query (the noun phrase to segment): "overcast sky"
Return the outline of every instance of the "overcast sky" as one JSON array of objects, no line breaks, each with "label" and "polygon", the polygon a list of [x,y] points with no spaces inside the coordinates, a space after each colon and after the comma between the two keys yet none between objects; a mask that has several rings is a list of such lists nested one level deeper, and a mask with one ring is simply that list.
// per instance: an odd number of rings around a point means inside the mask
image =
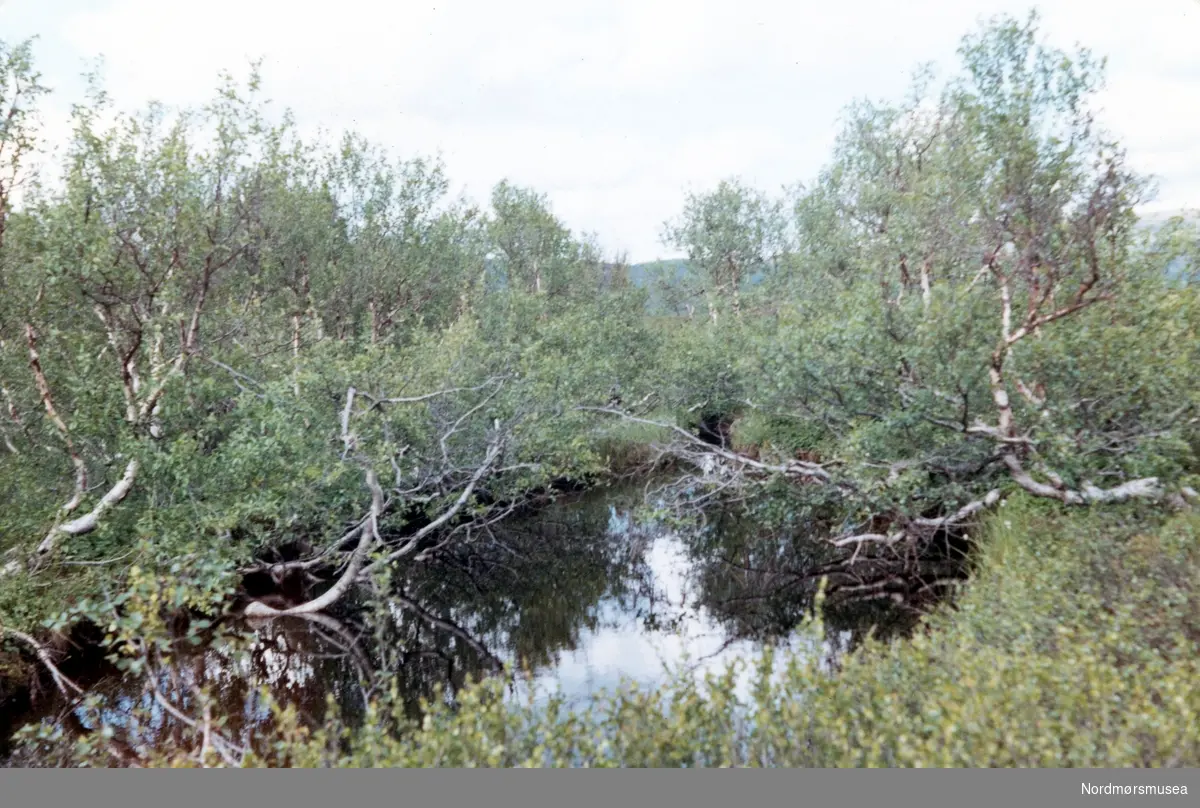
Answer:
[{"label": "overcast sky", "polygon": [[[685,191],[704,189],[734,174],[766,190],[812,178],[827,158],[841,108],[856,97],[898,98],[916,65],[929,60],[951,69],[958,40],[984,18],[1003,11],[1023,16],[1031,0],[862,0],[851,2],[800,0],[471,0],[305,2],[297,0],[0,0],[0,38],[12,43],[35,34],[38,65],[56,93],[49,129],[81,95],[80,71],[103,54],[107,88],[121,107],[132,108],[152,99],[179,106],[206,100],[221,69],[239,70],[261,56],[267,95],[293,110],[304,128],[356,129],[400,156],[441,153],[457,190],[484,202],[493,183],[505,177],[548,193],[556,213],[577,231],[596,231],[607,250],[626,249],[635,262],[671,254],[657,242],[662,222],[679,211]],[[1125,139],[1134,166],[1159,177],[1160,194],[1150,211],[1200,206],[1200,0],[1043,0],[1043,31],[1060,47],[1082,42],[1110,58],[1109,87],[1102,101],[1106,125]]]}]

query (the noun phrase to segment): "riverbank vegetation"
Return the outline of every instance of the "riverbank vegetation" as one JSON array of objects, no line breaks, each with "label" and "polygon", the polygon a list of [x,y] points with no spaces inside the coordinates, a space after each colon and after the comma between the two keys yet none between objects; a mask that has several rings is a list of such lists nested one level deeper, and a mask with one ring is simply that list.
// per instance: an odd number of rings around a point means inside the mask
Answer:
[{"label": "riverbank vegetation", "polygon": [[[225,80],[207,108],[120,115],[97,84],[74,114],[74,134],[54,173],[33,174],[41,87],[26,45],[0,47],[0,438],[0,622],[11,658],[24,657],[69,699],[88,697],[57,665],[84,626],[128,675],[145,677],[148,712],[120,719],[93,694],[76,729],[47,724],[32,744],[46,762],[315,765],[1195,765],[1200,758],[1198,538],[1200,497],[1200,234],[1183,220],[1141,228],[1134,209],[1152,190],[1094,118],[1103,60],[1043,43],[1034,18],[997,20],[963,40],[960,69],[943,80],[922,72],[904,100],[853,104],[826,170],[776,197],[731,180],[687,199],[662,235],[688,259],[646,277],[563,225],[538,192],[501,182],[486,206],[451,197],[445,169],[434,159],[397,160],[354,135],[333,143],[303,141],[287,116],[270,115],[256,76]],[[437,620],[395,584],[428,564],[514,549],[501,527],[569,490],[657,471],[648,510],[698,537],[701,574],[717,589],[748,581],[774,589],[755,598],[820,636],[822,621],[857,610],[905,627],[899,636],[864,640],[834,665],[797,653],[740,695],[733,678],[704,685],[682,676],[656,692],[625,691],[587,705],[512,705],[499,676],[431,702],[418,725],[389,692],[384,652],[362,662],[375,713],[343,726],[336,712],[314,726],[282,708],[251,748],[226,736],[203,691],[170,694],[165,672],[180,640],[202,642],[233,618],[326,617],[340,609],[399,609]],[[726,518],[759,526],[734,544],[704,545],[705,527]],[[177,723],[170,746],[138,745],[140,720]]]}]

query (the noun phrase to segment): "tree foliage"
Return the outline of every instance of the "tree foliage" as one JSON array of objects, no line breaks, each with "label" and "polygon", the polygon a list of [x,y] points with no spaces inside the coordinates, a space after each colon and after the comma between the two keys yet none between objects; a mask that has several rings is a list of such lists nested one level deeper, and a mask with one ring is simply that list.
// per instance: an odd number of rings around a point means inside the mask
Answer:
[{"label": "tree foliage", "polygon": [[[438,159],[396,159],[354,134],[330,144],[302,139],[291,117],[270,112],[253,69],[244,83],[224,76],[211,103],[197,110],[119,113],[97,84],[75,109],[73,135],[55,183],[29,175],[41,88],[26,45],[0,47],[0,498],[0,623],[17,632],[80,618],[110,625],[109,640],[150,670],[172,613],[228,610],[247,575],[324,574],[316,595],[281,609],[255,601],[250,616],[317,613],[474,543],[495,542],[494,526],[559,489],[658,461],[675,475],[656,504],[685,526],[728,515],[760,523],[772,543],[791,535],[790,553],[751,540],[736,548],[699,544],[701,574],[716,586],[729,579],[725,553],[799,560],[806,609],[823,577],[830,603],[885,601],[918,612],[931,585],[897,577],[991,517],[993,544],[1004,544],[993,515],[1008,502],[1052,501],[1055,508],[1189,507],[1200,465],[1199,235],[1184,219],[1153,231],[1140,227],[1134,208],[1152,191],[1094,115],[1104,61],[1044,43],[1035,17],[996,20],[962,41],[960,72],[941,82],[926,70],[901,102],[852,104],[828,165],[812,183],[774,198],[733,179],[687,199],[663,240],[688,256],[686,271],[663,278],[674,315],[651,315],[625,264],[556,218],[546,195],[502,181],[484,208],[450,195],[450,179]],[[1194,673],[1194,636],[1148,640],[1133,660],[1087,626],[1097,619],[1118,636],[1147,630],[1146,592],[1131,594],[1135,618],[1096,606],[1110,596],[1080,591],[1076,611],[1043,593],[1006,606],[1008,616],[1052,608],[1069,642],[983,620],[968,597],[966,616],[942,619],[931,636],[855,656],[833,684],[794,660],[783,690],[765,680],[737,720],[727,683],[615,697],[610,716],[508,713],[474,690],[460,713],[437,710],[417,735],[362,737],[339,762],[577,763],[752,763],[1011,765],[1160,763],[1192,759],[1196,706],[1183,685]],[[1102,517],[1059,512],[1026,535],[1054,545],[1053,569],[1087,589]],[[308,741],[282,714],[276,762],[325,763],[331,735]],[[1178,542],[1169,578],[1189,564],[1196,534],[1186,516],[1155,534]],[[1064,670],[1104,695],[1130,693],[1123,713],[1061,689]],[[1042,708],[1051,726],[1031,740],[1017,740],[1016,726]],[[1178,704],[1179,721],[1155,725],[1150,704]],[[30,595],[54,575],[64,598]],[[460,722],[477,720],[489,727],[467,741]],[[978,639],[1005,633],[1003,648]]]}]

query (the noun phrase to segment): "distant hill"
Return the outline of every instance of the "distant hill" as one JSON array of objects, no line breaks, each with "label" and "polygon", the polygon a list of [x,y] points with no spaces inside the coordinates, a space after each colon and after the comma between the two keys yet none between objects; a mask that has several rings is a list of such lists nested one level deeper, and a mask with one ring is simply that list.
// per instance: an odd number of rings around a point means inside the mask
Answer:
[{"label": "distant hill", "polygon": [[633,284],[640,287],[646,286],[664,275],[674,280],[682,279],[686,274],[688,267],[688,259],[667,259],[633,264],[630,268],[630,279]]},{"label": "distant hill", "polygon": [[1178,217],[1192,223],[1200,224],[1200,210],[1180,209],[1176,210],[1152,212],[1140,215],[1138,223],[1141,227],[1154,230],[1163,227],[1172,219]]},{"label": "distant hill", "polygon": [[649,262],[644,262],[631,265],[629,269],[630,284],[638,288],[644,288],[648,290],[647,310],[651,313],[663,313],[669,309],[664,300],[660,281],[679,282],[686,276],[689,265],[687,259],[665,259]]},{"label": "distant hill", "polygon": [[[682,280],[688,272],[689,262],[684,258],[674,258],[632,264],[629,269],[630,284],[640,288],[650,288],[651,292],[649,305],[652,310],[657,310],[662,305],[661,296],[655,287],[657,281],[664,278],[674,281]],[[1145,213],[1139,216],[1138,227],[1150,230],[1158,230],[1174,218],[1179,217],[1190,223],[1200,226],[1200,209],[1180,209]],[[1166,268],[1168,276],[1175,278],[1183,276],[1188,269],[1181,258]],[[748,283],[755,284],[762,278],[758,276],[750,278]]]}]

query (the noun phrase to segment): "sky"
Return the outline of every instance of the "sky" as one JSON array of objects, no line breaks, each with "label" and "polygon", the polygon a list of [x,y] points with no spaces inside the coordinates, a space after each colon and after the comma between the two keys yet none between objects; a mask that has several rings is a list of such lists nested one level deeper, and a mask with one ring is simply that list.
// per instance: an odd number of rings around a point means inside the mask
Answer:
[{"label": "sky", "polygon": [[[0,38],[11,43],[36,35],[35,56],[45,82],[57,90],[46,110],[46,136],[64,137],[68,106],[82,97],[81,73],[103,56],[105,86],[120,107],[133,110],[152,100],[180,107],[207,101],[222,69],[243,75],[250,61],[262,59],[265,92],[280,106],[290,108],[304,132],[357,130],[401,158],[441,154],[456,190],[482,203],[503,177],[546,193],[556,214],[577,232],[594,232],[605,249],[640,262],[674,254],[658,240],[663,222],[680,212],[686,194],[735,176],[768,192],[813,178],[828,159],[842,109],[855,98],[899,99],[919,63],[933,62],[949,73],[960,38],[997,12],[1024,16],[1032,0],[859,0],[855,2],[738,0],[465,0],[308,2],[300,0],[0,0]],[[1109,58],[1108,87],[1100,101],[1103,123],[1126,143],[1133,167],[1156,176],[1160,193],[1147,212],[1200,207],[1200,0],[1046,0],[1037,4],[1049,42],[1064,48],[1080,43]]]}]

